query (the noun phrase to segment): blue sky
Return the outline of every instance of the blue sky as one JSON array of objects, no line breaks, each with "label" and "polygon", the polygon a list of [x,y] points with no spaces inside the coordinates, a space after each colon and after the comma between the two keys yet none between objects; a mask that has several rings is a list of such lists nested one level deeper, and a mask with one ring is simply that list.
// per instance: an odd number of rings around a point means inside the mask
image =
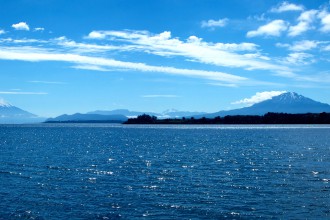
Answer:
[{"label": "blue sky", "polygon": [[96,110],[109,110],[122,108],[139,111],[150,111],[161,112],[167,109],[213,112],[247,106],[287,91],[293,91],[322,102],[330,103],[330,2],[317,0],[309,1],[241,0],[222,1],[214,0],[144,0],[139,1],[127,0],[114,1],[102,0],[18,0],[14,1],[0,0],[1,5],[0,10],[0,101],[7,102],[41,116],[50,117],[65,113],[86,112]]}]

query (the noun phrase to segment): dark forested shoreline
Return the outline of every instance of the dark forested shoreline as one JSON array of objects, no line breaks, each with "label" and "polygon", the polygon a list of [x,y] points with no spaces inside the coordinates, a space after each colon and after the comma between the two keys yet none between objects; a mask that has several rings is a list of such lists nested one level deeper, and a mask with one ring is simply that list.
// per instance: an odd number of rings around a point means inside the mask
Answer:
[{"label": "dark forested shoreline", "polygon": [[144,114],[137,117],[128,119],[124,124],[330,124],[330,113],[314,113],[298,114],[276,113],[268,113],[262,116],[254,115],[240,115],[220,117],[210,118],[205,118],[205,117],[197,119],[193,117],[189,118],[184,117],[179,119],[157,119],[157,117]]}]

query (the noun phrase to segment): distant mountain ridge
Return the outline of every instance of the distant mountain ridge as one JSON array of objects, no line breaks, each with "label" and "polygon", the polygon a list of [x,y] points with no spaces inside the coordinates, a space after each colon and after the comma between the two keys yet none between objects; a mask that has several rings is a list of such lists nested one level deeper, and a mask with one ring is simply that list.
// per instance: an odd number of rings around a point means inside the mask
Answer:
[{"label": "distant mountain ridge", "polygon": [[93,121],[100,121],[117,122],[117,123],[126,121],[128,118],[127,116],[115,114],[116,115],[111,115],[91,114],[85,114],[75,113],[77,114],[69,115],[65,114],[54,118],[50,118],[45,121],[48,122],[74,122]]},{"label": "distant mountain ridge", "polygon": [[99,110],[88,112],[85,114],[92,115],[90,114],[103,115],[121,115],[125,116],[129,118],[130,117],[137,117],[139,115],[145,114],[158,116],[161,114],[157,113],[149,112],[145,112],[131,111],[127,109],[117,109],[115,110]]},{"label": "distant mountain ridge", "polygon": [[221,117],[229,115],[263,115],[269,112],[280,113],[289,113],[293,114],[304,113],[313,113],[330,112],[330,105],[312,100],[312,99],[305,97],[294,92],[287,92],[280,95],[272,97],[271,99],[260,102],[253,105],[249,107],[247,107],[225,111],[221,111],[214,113],[204,114],[194,116],[197,118],[205,117],[208,118],[213,118],[219,116]]},{"label": "distant mountain ridge", "polygon": [[145,114],[150,115],[152,115],[161,118],[176,118],[187,117],[199,114],[207,114],[204,112],[197,112],[183,111],[179,111],[175,109],[171,109],[163,111],[162,113],[148,112],[131,111],[126,109],[118,109],[114,110],[108,110],[110,111],[103,110],[99,110],[85,113],[87,114],[91,114],[108,115],[115,115],[115,114],[119,115],[123,115],[129,118],[134,117]]}]

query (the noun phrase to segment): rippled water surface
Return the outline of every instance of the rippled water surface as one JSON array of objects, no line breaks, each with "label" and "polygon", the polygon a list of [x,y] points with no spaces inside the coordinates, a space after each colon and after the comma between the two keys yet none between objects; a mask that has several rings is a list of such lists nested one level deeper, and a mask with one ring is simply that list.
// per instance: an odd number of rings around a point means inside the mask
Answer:
[{"label": "rippled water surface", "polygon": [[3,125],[0,128],[0,219],[223,219],[279,218],[284,219],[319,219],[330,218],[330,126],[142,126],[100,125]]}]

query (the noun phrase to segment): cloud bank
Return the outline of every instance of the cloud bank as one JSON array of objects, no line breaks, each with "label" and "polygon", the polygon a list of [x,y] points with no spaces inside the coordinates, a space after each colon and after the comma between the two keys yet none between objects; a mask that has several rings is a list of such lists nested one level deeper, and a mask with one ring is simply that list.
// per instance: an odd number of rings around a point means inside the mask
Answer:
[{"label": "cloud bank", "polygon": [[243,99],[238,101],[233,102],[230,104],[243,104],[247,106],[250,106],[257,103],[267,100],[271,99],[272,97],[280,95],[286,92],[287,91],[266,91],[262,92],[258,92],[254,95],[252,97]]}]

